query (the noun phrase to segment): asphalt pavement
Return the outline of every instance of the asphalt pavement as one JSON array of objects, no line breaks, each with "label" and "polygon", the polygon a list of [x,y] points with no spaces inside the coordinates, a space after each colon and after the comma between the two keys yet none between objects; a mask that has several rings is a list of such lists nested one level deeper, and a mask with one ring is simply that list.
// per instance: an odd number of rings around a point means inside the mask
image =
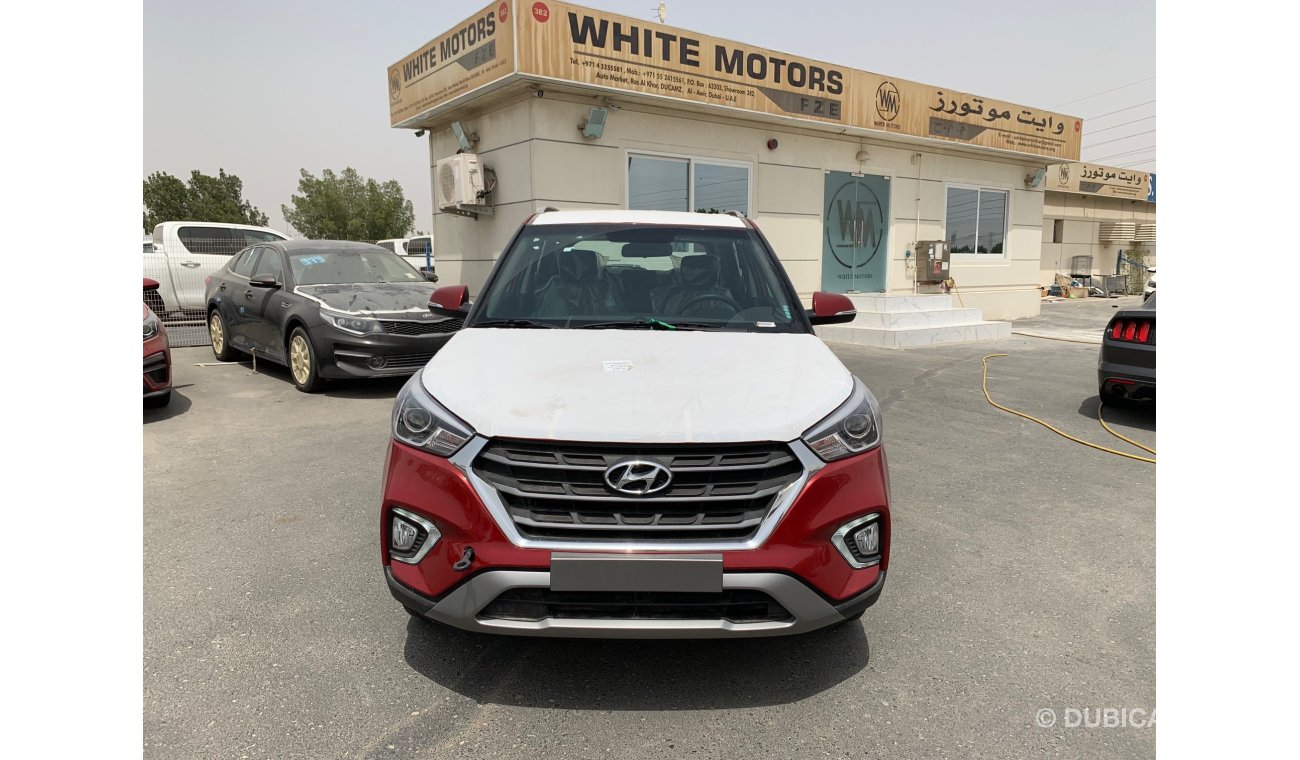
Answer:
[{"label": "asphalt pavement", "polygon": [[[174,351],[176,390],[169,409],[144,412],[144,755],[151,758],[587,758],[1138,757],[1154,755],[1155,661],[1155,466],[1090,449],[988,405],[981,391],[981,358],[990,353],[989,391],[998,402],[1042,418],[1080,438],[1143,454],[1106,433],[1096,421],[1096,345],[1017,335],[1000,342],[894,351],[831,344],[847,366],[871,387],[882,403],[893,500],[893,555],[884,594],[859,622],[798,637],[727,642],[538,640],[475,635],[412,621],[385,589],[377,543],[380,478],[397,381],[342,383],[315,397],[296,392],[285,370],[268,363],[217,365],[206,348]],[[1117,431],[1155,448],[1155,410],[1106,410],[1106,419]],[[1048,318],[1034,329],[1076,329]]]}]

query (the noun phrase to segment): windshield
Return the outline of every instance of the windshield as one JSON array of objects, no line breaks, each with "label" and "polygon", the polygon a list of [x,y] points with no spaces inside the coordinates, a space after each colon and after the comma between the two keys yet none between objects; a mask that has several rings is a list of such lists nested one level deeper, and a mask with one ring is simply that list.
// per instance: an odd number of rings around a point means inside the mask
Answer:
[{"label": "windshield", "polygon": [[471,327],[511,321],[546,327],[576,327],[713,329],[752,332],[806,332],[798,313],[802,308],[784,286],[784,279],[753,230],[645,225],[534,225],[526,228],[506,255],[489,289],[481,295]]},{"label": "windshield", "polygon": [[342,251],[325,249],[292,251],[288,257],[295,284],[303,285],[399,282],[424,282],[425,278],[396,254],[376,247],[372,250],[358,251],[354,250]]}]

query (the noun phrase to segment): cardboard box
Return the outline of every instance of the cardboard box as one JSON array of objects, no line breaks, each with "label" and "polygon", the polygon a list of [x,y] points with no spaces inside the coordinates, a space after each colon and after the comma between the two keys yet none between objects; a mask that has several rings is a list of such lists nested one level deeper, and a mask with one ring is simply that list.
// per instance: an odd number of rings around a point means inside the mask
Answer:
[{"label": "cardboard box", "polygon": [[1068,298],[1088,298],[1088,287],[1068,287]]}]

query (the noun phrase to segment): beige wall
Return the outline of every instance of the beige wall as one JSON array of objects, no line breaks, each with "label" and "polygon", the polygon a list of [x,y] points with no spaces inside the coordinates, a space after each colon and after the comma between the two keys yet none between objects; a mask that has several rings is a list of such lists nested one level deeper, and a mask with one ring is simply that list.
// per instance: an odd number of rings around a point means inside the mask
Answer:
[{"label": "beige wall", "polygon": [[[1025,189],[1024,176],[1042,164],[929,146],[923,148],[729,120],[713,116],[630,104],[610,112],[603,136],[595,142],[583,139],[577,127],[593,104],[593,99],[547,93],[546,98],[527,97],[464,123],[481,137],[474,150],[497,175],[496,215],[475,220],[435,211],[434,228],[438,272],[444,283],[464,282],[476,294],[496,257],[528,213],[549,205],[564,208],[626,208],[627,153],[641,151],[743,162],[751,165],[751,216],[775,248],[799,293],[807,300],[821,283],[823,189],[825,171],[863,172],[891,177],[887,280],[888,293],[907,294],[917,291],[911,253],[916,240],[943,239],[947,183],[954,182],[1010,191],[1006,255],[955,255],[952,272],[964,305],[984,308],[986,319],[1010,319],[1037,314],[1044,192]],[[448,128],[431,128],[429,140],[431,161],[454,154],[457,146]],[[860,164],[854,155],[865,147],[870,157]],[[775,151],[765,147],[771,137],[780,141]]]},{"label": "beige wall", "polygon": [[[1156,220],[1156,204],[1140,201],[1047,191],[1044,196],[1041,245],[1042,251],[1037,283],[1047,286],[1055,282],[1055,274],[1115,274],[1118,252],[1138,247],[1132,242],[1099,242],[1099,230],[1102,222],[1132,222],[1136,224],[1154,224]],[[1072,261],[1075,256],[1092,256],[1091,272],[1073,272]],[[1145,253],[1148,266],[1155,268],[1155,242],[1143,242],[1141,247]],[[1054,242],[1054,222],[1062,219],[1061,242]]]}]

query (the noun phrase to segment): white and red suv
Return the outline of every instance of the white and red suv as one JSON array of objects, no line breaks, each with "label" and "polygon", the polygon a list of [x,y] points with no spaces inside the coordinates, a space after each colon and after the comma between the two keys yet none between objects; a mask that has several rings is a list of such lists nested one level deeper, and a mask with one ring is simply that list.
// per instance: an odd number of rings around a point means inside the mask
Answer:
[{"label": "white and red suv", "polygon": [[436,313],[465,316],[466,324],[401,391],[392,414],[392,438],[385,467],[380,526],[382,560],[391,592],[412,615],[470,630],[507,634],[603,637],[714,637],[794,634],[857,618],[879,597],[888,567],[890,539],[889,484],[877,401],[813,333],[813,325],[849,321],[855,312],[845,296],[816,292],[806,312],[767,241],[753,223],[737,216],[643,211],[547,211],[528,218],[504,252],[472,307],[465,286],[440,287],[429,305]]}]

